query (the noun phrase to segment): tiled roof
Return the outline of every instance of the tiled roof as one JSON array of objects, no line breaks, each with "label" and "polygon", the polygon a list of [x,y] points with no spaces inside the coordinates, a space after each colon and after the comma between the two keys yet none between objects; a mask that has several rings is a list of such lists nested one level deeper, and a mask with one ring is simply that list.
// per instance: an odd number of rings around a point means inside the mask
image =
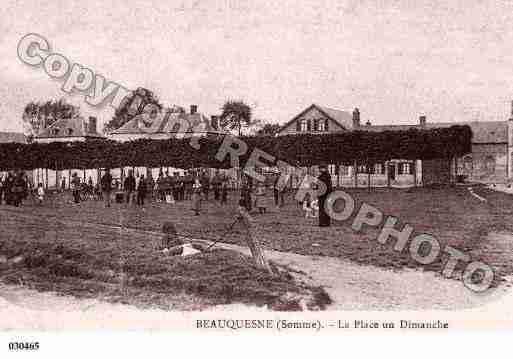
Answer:
[{"label": "tiled roof", "polygon": [[332,119],[337,122],[342,126],[347,129],[353,129],[352,113],[347,111],[339,110],[322,106],[316,105],[315,106],[317,107],[327,114]]},{"label": "tiled roof", "polygon": [[428,128],[445,127],[449,127],[455,125],[468,125],[472,130],[473,135],[472,142],[475,143],[508,143],[508,121],[472,121],[470,122],[446,123],[427,123],[426,126]]},{"label": "tiled roof", "polygon": [[[456,125],[469,125],[473,134],[472,143],[508,143],[508,126],[507,121],[471,121],[469,122],[432,122],[434,123],[427,122],[425,128],[429,129],[450,127]],[[372,125],[368,126],[364,125],[359,128],[360,130],[376,132],[389,131],[403,131],[414,128],[421,129],[422,127],[418,124],[416,125]]]},{"label": "tiled roof", "polygon": [[11,132],[0,132],[0,143],[27,143],[27,139],[25,135],[23,133]]},{"label": "tiled roof", "polygon": [[149,114],[145,113],[136,116],[121,127],[109,133],[112,134],[142,134],[149,133],[148,129],[152,129],[152,133],[165,133],[188,132],[192,131],[196,132],[223,133],[223,131],[212,127],[208,118],[200,113],[191,114],[174,112],[172,113],[167,113],[161,116],[156,116],[153,120]]},{"label": "tiled roof", "polygon": [[[96,131],[87,131],[86,123],[84,119],[80,117],[76,118],[68,119],[60,119],[55,122],[51,125],[41,131],[37,138],[51,138],[74,137],[104,137]],[[58,133],[55,133],[55,130],[58,130]]]},{"label": "tiled roof", "polygon": [[313,109],[317,109],[319,111],[323,113],[332,120],[344,128],[350,131],[353,127],[352,122],[352,113],[327,107],[316,105],[318,104],[312,104],[300,113],[290,120],[283,125],[278,132],[279,133],[286,128],[303,116],[304,114]]}]

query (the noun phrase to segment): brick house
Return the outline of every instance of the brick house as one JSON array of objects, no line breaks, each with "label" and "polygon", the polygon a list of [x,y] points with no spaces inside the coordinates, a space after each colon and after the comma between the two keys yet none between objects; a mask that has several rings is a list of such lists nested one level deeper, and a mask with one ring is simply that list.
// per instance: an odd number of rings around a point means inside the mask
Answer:
[{"label": "brick house", "polygon": [[[412,161],[397,159],[374,165],[371,169],[363,165],[351,166],[328,166],[334,182],[340,186],[354,187],[381,186],[406,187],[410,186],[452,182],[456,180],[456,175],[463,175],[469,182],[495,183],[509,181],[512,176],[513,132],[513,120],[503,121],[482,121],[431,123],[427,121],[426,116],[420,116],[418,124],[404,125],[372,125],[368,120],[365,125],[361,125],[359,109],[355,109],[352,113],[312,104],[285,124],[278,132],[278,136],[292,134],[318,134],[359,130],[377,132],[389,130],[394,131],[402,131],[414,128],[432,128],[449,127],[453,125],[469,125],[473,132],[472,146],[472,152],[460,158],[452,160],[420,160]],[[316,168],[308,169],[316,175]]]}]

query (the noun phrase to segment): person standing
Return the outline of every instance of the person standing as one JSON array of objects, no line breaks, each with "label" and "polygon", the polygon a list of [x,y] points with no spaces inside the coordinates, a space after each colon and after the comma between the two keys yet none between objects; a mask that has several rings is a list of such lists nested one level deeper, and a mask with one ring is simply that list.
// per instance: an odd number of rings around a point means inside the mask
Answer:
[{"label": "person standing", "polygon": [[156,182],[157,196],[157,202],[162,202],[165,200],[164,187],[164,176],[162,171],[160,171]]},{"label": "person standing", "polygon": [[226,180],[221,183],[221,205],[223,205],[227,204],[228,188],[228,184]]},{"label": "person standing", "polygon": [[326,211],[325,204],[326,206],[326,201],[328,197],[332,191],[332,181],[331,176],[328,172],[327,166],[320,166],[320,174],[318,178],[319,182],[324,185],[325,190],[322,194],[318,196],[319,216],[319,227],[326,227],[330,226],[331,222],[330,217]]},{"label": "person standing", "polygon": [[133,171],[129,171],[129,174],[124,181],[123,185],[126,197],[126,203],[129,204],[133,203],[133,194],[136,189],[136,181],[134,176],[133,175]]},{"label": "person standing", "polygon": [[186,200],[192,200],[192,196],[194,189],[195,180],[191,172],[189,171],[188,171],[184,179],[185,201]]},{"label": "person standing", "polygon": [[2,178],[0,178],[0,205],[2,205],[4,196],[4,186],[5,180],[2,176]]},{"label": "person standing", "polygon": [[196,216],[200,215],[201,205],[202,185],[198,179],[196,179],[192,187],[192,195],[191,197],[194,211]]},{"label": "person standing", "polygon": [[37,196],[38,202],[40,205],[43,204],[45,192],[44,191],[43,184],[41,183],[39,183],[37,189]]},{"label": "person standing", "polygon": [[266,198],[266,190],[265,183],[259,182],[258,181],[256,188],[254,207],[257,208],[260,214],[265,214],[266,212],[267,207]]},{"label": "person standing", "polygon": [[9,172],[6,179],[4,183],[4,191],[5,201],[6,205],[12,205],[14,204],[13,195],[14,177],[12,173],[13,172]]},{"label": "person standing", "polygon": [[110,169],[107,168],[105,173],[102,177],[100,181],[101,183],[102,196],[105,204],[105,207],[110,207],[111,203],[112,180],[112,177],[110,173]]},{"label": "person standing", "polygon": [[281,193],[279,186],[280,188],[279,178],[280,180],[280,174],[278,173],[274,181],[273,187],[274,203],[277,208],[281,207],[280,206],[280,191]]},{"label": "person standing", "polygon": [[245,209],[249,212],[251,212],[252,208],[251,188],[250,187],[248,181],[247,181],[243,179],[243,181],[241,189],[241,198],[240,202]]},{"label": "person standing", "polygon": [[13,194],[14,204],[17,207],[21,206],[24,195],[26,188],[26,184],[24,180],[23,175],[20,171],[16,176],[14,180],[12,190]]},{"label": "person standing", "polygon": [[212,180],[212,185],[214,193],[214,197],[215,201],[219,201],[220,199],[220,192],[222,183],[222,180],[219,174],[219,170],[217,170]]},{"label": "person standing", "polygon": [[203,192],[204,194],[204,198],[207,202],[208,201],[210,188],[210,179],[207,173],[204,173],[202,177],[201,183]]},{"label": "person standing", "polygon": [[144,201],[146,196],[147,190],[147,183],[145,179],[144,175],[141,174],[138,184],[137,189],[137,205],[144,206]]},{"label": "person standing", "polygon": [[153,178],[151,170],[148,170],[147,173],[146,185],[147,187],[147,192],[149,195],[149,200],[152,201],[153,199],[153,191],[155,184],[155,182]]},{"label": "person standing", "polygon": [[78,173],[73,173],[71,181],[72,193],[74,201],[74,203],[78,204],[80,201],[80,187],[81,183],[80,179],[77,174]]}]

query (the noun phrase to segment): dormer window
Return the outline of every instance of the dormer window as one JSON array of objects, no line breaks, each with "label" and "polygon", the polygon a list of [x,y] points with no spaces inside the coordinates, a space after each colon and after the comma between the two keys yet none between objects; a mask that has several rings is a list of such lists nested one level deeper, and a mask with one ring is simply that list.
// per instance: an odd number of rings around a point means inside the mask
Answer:
[{"label": "dormer window", "polygon": [[73,133],[73,129],[69,128],[68,130],[67,128],[67,132],[68,136],[71,136]]},{"label": "dormer window", "polygon": [[301,119],[301,130],[302,132],[306,132],[308,129],[308,127],[307,120],[303,119],[302,121]]},{"label": "dormer window", "polygon": [[325,124],[327,122],[323,120],[325,119],[321,119],[319,120],[318,121],[318,131],[322,132],[326,131]]}]

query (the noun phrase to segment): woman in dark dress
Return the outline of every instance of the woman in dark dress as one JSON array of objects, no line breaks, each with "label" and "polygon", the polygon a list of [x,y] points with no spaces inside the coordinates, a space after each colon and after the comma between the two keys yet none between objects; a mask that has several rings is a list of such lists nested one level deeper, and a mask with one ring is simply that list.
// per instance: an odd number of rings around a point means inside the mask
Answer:
[{"label": "woman in dark dress", "polygon": [[318,197],[319,213],[319,227],[326,227],[330,226],[330,218],[325,208],[325,204],[327,199],[329,195],[332,191],[332,183],[331,176],[328,172],[327,166],[322,166],[320,169],[321,172],[318,178],[318,181],[323,183],[326,190],[323,194]]}]

